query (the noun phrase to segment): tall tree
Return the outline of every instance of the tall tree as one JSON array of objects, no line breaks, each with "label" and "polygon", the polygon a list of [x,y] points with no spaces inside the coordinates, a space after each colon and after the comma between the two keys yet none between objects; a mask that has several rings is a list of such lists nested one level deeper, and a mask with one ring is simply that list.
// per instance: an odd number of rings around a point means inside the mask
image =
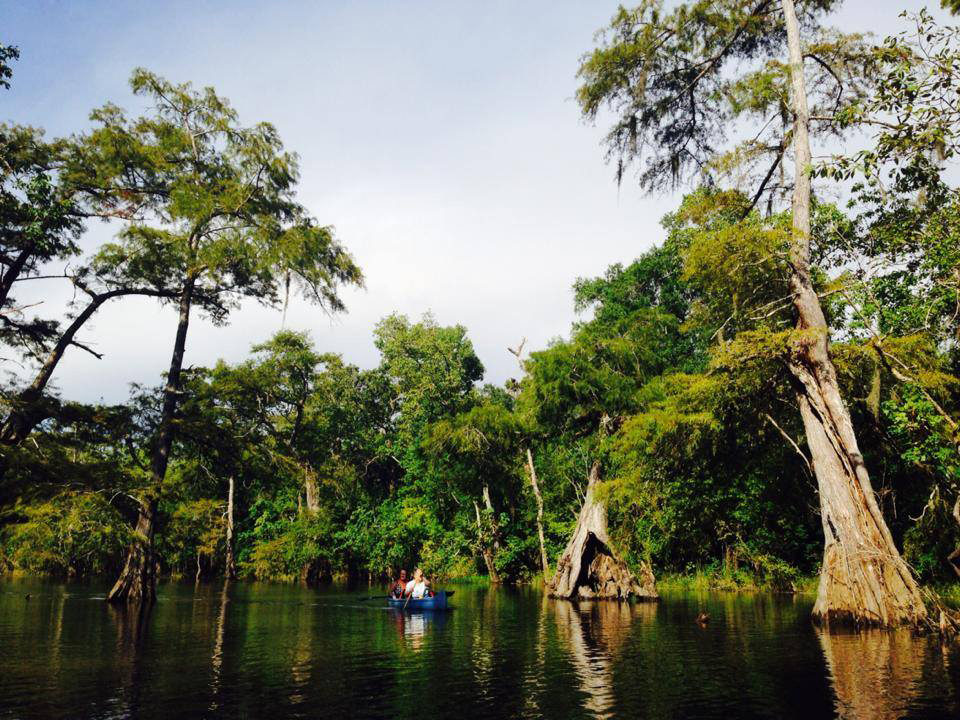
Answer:
[{"label": "tall tree", "polygon": [[193,309],[198,306],[217,323],[224,323],[243,297],[276,306],[284,281],[295,280],[307,298],[334,312],[344,308],[336,290],[341,284],[362,282],[360,270],[335,238],[331,228],[318,225],[294,198],[298,173],[296,156],[284,151],[276,130],[266,122],[248,127],[240,126],[236,112],[210,88],[197,92],[188,84],[177,85],[140,68],[131,77],[133,93],[151,100],[152,108],[148,115],[130,119],[117,105],[107,105],[91,114],[96,127],[81,139],[67,169],[69,180],[96,210],[126,219],[114,242],[102,247],[93,264],[100,275],[119,285],[148,285],[163,291],[173,288],[178,321],[163,397],[160,427],[151,455],[151,482],[141,502],[136,528],[137,541],[130,546],[122,573],[109,595],[110,601],[151,600],[155,595],[154,544],[159,498],[170,458],[188,330]]},{"label": "tall tree", "polygon": [[[844,35],[821,26],[820,17],[838,4],[835,0],[805,1],[799,20],[793,0],[736,0],[687,2],[666,13],[658,0],[648,0],[632,11],[622,10],[614,19],[604,44],[583,60],[579,97],[584,113],[594,119],[602,107],[610,106],[618,116],[606,142],[622,178],[625,167],[649,153],[639,179],[645,189],[674,184],[692,174],[714,182],[733,172],[741,183],[753,177],[754,190],[745,215],[765,197],[770,208],[792,187],[793,228],[789,241],[789,283],[795,326],[786,354],[819,488],[825,544],[820,587],[813,615],[823,621],[840,620],[883,625],[922,622],[926,614],[917,584],[899,554],[877,504],[830,356],[828,326],[810,274],[811,202],[809,129],[812,118],[823,120],[822,133],[838,132],[834,118],[861,97],[872,57],[857,36]],[[727,142],[737,124],[756,119],[756,137],[743,142]],[[795,162],[792,183],[788,182],[783,164],[791,143]]]}]

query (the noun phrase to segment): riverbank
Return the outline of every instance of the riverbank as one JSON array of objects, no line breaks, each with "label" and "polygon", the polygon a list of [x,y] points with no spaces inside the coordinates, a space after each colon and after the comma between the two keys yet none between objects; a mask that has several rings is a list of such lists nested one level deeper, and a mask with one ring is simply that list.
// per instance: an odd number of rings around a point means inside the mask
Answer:
[{"label": "riverbank", "polygon": [[[704,592],[793,594],[815,596],[818,584],[818,575],[791,574],[788,585],[780,575],[766,580],[744,570],[729,571],[706,569],[698,569],[685,573],[664,572],[656,577],[657,590],[671,594]],[[0,572],[0,580],[35,580],[86,584],[111,581],[113,576],[82,576],[68,578],[53,574],[30,573],[20,570]],[[960,582],[925,586],[950,607],[960,609]],[[483,574],[457,577],[438,577],[437,581],[445,585],[482,588],[496,586]],[[332,583],[343,586],[364,586],[378,587],[387,583],[387,579],[350,579],[344,574],[336,574],[320,584],[325,585]],[[279,577],[267,579],[240,577],[237,582],[244,583],[266,582],[270,584],[298,586],[304,584],[294,577]],[[525,581],[512,584],[519,587],[539,588],[544,586],[543,575],[539,573]],[[184,575],[174,574],[160,577],[160,583],[182,584],[193,579]],[[204,585],[220,581],[222,577],[203,577],[200,582]]]}]

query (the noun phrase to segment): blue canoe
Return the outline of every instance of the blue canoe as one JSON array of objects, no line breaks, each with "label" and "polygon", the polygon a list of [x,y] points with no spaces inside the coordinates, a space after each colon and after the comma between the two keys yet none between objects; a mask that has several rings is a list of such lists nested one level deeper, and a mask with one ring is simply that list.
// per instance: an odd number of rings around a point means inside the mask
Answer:
[{"label": "blue canoe", "polygon": [[420,599],[408,598],[397,599],[392,597],[388,598],[388,607],[393,608],[411,610],[442,610],[448,608],[448,598],[455,593],[452,591],[441,591],[436,592],[433,597],[427,597]]}]

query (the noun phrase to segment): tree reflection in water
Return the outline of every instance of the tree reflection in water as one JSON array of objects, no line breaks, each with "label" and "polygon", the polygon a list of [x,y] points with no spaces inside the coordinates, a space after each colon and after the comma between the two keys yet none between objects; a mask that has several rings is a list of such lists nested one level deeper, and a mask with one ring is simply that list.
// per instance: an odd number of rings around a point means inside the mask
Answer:
[{"label": "tree reflection in water", "polygon": [[892,630],[830,631],[819,628],[817,632],[825,658],[835,696],[835,705],[838,717],[853,720],[885,720],[903,717],[917,701],[923,686],[929,696],[931,685],[942,689],[942,701],[958,711],[957,702],[947,669],[947,654],[934,637],[914,635],[910,630]]},{"label": "tree reflection in water", "polygon": [[117,676],[120,680],[117,694],[108,703],[118,708],[118,716],[127,717],[136,717],[140,711],[140,697],[143,671],[142,667],[143,649],[147,637],[153,607],[153,603],[133,603],[126,605],[116,605],[108,604],[108,611],[115,623],[117,636],[116,649]]},{"label": "tree reflection in water", "polygon": [[221,686],[221,679],[227,610],[231,580],[227,577],[224,581],[219,600],[219,610],[217,619],[214,646],[211,659],[212,673],[210,687],[211,698],[210,711],[214,712],[218,709]]},{"label": "tree reflection in water", "polygon": [[595,718],[613,718],[615,698],[613,691],[613,667],[621,646],[635,619],[656,613],[655,605],[648,603],[630,603],[611,601],[573,602],[562,600],[547,600],[552,606],[559,634],[566,645],[582,692],[586,697],[584,708]]}]

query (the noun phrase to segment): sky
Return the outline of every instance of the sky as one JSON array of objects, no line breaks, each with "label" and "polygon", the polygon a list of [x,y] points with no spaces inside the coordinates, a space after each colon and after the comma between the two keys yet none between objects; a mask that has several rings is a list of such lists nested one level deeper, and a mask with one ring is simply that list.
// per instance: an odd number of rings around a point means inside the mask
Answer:
[{"label": "sky", "polygon": [[[213,87],[232,102],[244,124],[269,120],[301,161],[299,199],[321,223],[331,225],[363,270],[367,287],[342,291],[348,312],[335,316],[292,297],[285,327],[309,331],[319,351],[341,353],[347,361],[368,369],[379,362],[371,333],[378,320],[395,311],[416,319],[429,310],[441,324],[464,324],[486,369],[485,381],[497,383],[518,375],[516,358],[507,351],[525,337],[527,351],[545,347],[552,338],[566,336],[575,317],[571,287],[576,278],[600,275],[611,263],[628,263],[664,237],[658,220],[678,204],[680,195],[643,196],[629,181],[618,187],[601,147],[604,128],[583,123],[575,98],[578,62],[619,4],[602,0],[446,2],[301,1],[75,2],[48,0],[0,0],[0,42],[21,48],[10,91],[0,91],[0,120],[44,127],[50,137],[71,134],[89,127],[89,111],[106,102],[136,108],[127,83],[132,68],[143,66],[173,81]],[[65,397],[81,401],[123,402],[132,382],[156,384],[168,365],[176,322],[175,309],[128,297],[100,310],[80,338],[104,355],[102,360],[72,348],[58,367],[55,384]],[[221,358],[235,363],[281,327],[281,313],[249,303],[234,313],[228,327],[216,327],[200,317],[191,322],[185,364],[209,366]],[[885,35],[903,28],[898,12],[924,7],[921,1],[849,0],[833,21],[840,29]],[[65,282],[33,282],[17,299],[38,302],[43,316],[55,316],[71,296]],[[87,252],[110,237],[111,227],[95,223],[82,239]],[[943,18],[936,2],[930,11]]]}]

